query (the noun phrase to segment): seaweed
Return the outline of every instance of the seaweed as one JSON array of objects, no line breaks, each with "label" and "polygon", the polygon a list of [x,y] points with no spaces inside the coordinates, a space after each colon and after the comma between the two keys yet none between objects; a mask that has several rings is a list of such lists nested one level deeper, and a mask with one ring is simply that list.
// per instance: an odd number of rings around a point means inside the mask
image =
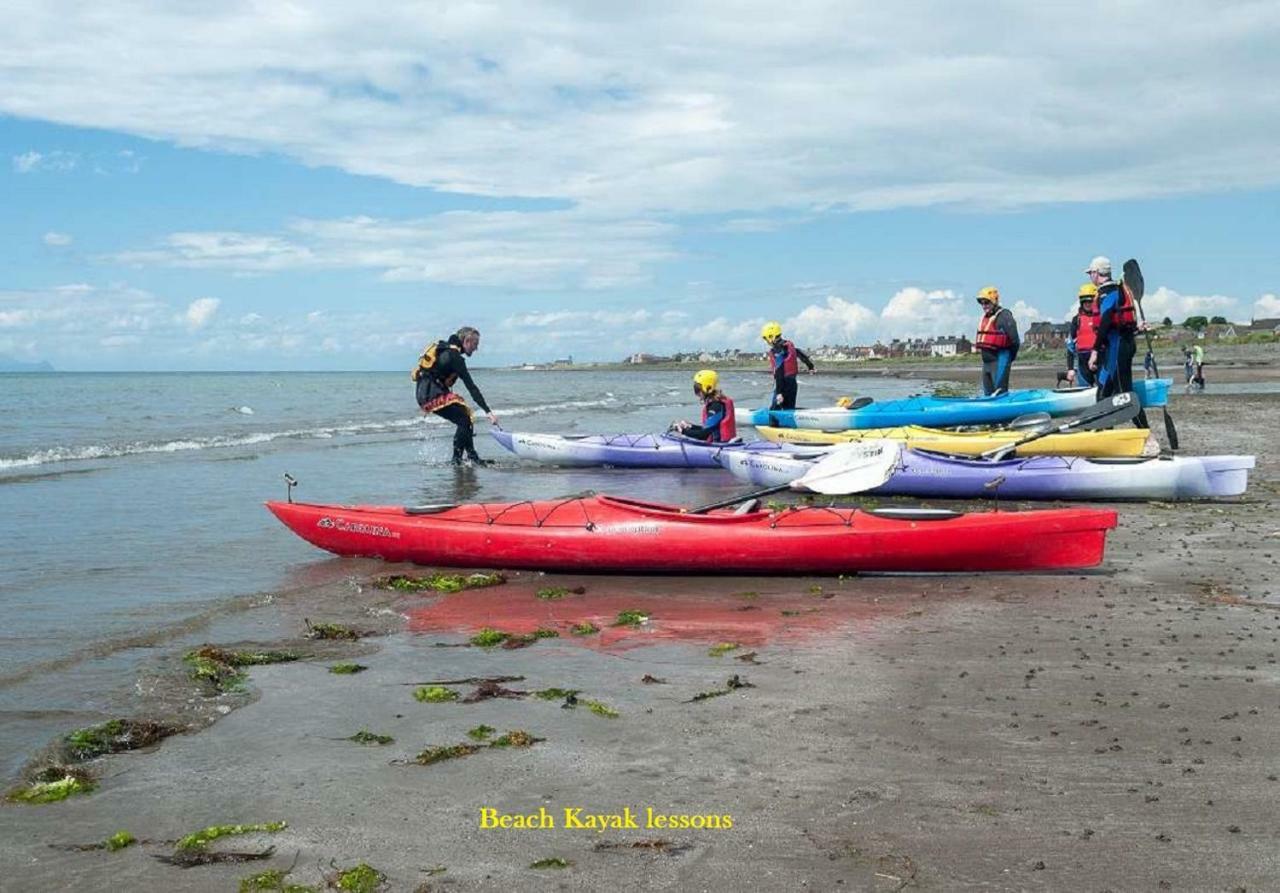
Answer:
[{"label": "seaweed", "polygon": [[286,879],[292,870],[284,871],[277,869],[271,869],[242,879],[239,884],[239,893],[318,893],[314,886],[287,883]]},{"label": "seaweed", "polygon": [[305,617],[304,622],[307,630],[305,638],[317,640],[357,640],[368,634],[339,624],[331,623],[321,623],[313,624]]},{"label": "seaweed", "polygon": [[385,735],[371,732],[362,728],[361,730],[346,739],[363,745],[386,745],[394,742],[394,738],[389,735]]},{"label": "seaweed", "polygon": [[136,838],[128,830],[121,830],[110,836],[103,843],[103,848],[109,851],[113,852],[124,849],[137,842]]},{"label": "seaweed", "polygon": [[735,650],[739,649],[741,645],[735,642],[721,642],[711,647],[708,652],[709,656],[718,657]]},{"label": "seaweed", "polygon": [[167,725],[149,720],[113,719],[99,725],[74,730],[63,738],[63,751],[69,761],[77,762],[91,759],[107,754],[134,750],[154,744],[184,730],[180,727]]},{"label": "seaweed", "polygon": [[488,746],[492,748],[504,748],[515,747],[522,748],[531,747],[535,744],[543,741],[546,739],[536,737],[523,730],[511,730],[490,742]]},{"label": "seaweed", "polygon": [[416,755],[413,762],[423,766],[430,765],[446,760],[469,756],[481,749],[482,745],[468,744],[457,744],[453,745],[434,746],[426,748]]},{"label": "seaweed", "polygon": [[482,742],[491,736],[497,729],[487,725],[482,724],[467,731],[467,735],[474,740]]},{"label": "seaweed", "polygon": [[640,611],[634,610],[627,610],[619,613],[615,621],[612,625],[616,627],[621,626],[637,627],[649,620],[649,616]]},{"label": "seaweed", "polygon": [[578,702],[587,707],[592,713],[610,719],[617,718],[621,715],[617,710],[601,702],[587,699],[582,699]]},{"label": "seaweed", "polygon": [[414,690],[414,698],[420,702],[429,703],[442,703],[456,701],[459,697],[459,693],[454,690],[441,686],[425,686]]},{"label": "seaweed", "polygon": [[492,628],[487,627],[483,627],[474,635],[469,640],[471,644],[480,647],[491,647],[500,644],[507,638],[507,634]]},{"label": "seaweed", "polygon": [[241,667],[291,662],[301,659],[296,652],[280,651],[265,651],[261,652],[233,651],[206,644],[198,649],[188,652],[183,659],[190,667],[190,675],[195,680],[208,683],[218,692],[238,691],[243,685],[245,675]]},{"label": "seaweed", "polygon": [[645,674],[640,681],[645,684],[667,684],[666,680],[649,674]]},{"label": "seaweed", "polygon": [[570,587],[549,587],[536,590],[535,597],[542,600],[555,600],[560,599],[569,594],[585,594],[587,590],[585,586]]},{"label": "seaweed", "polygon": [[236,864],[269,859],[275,852],[274,845],[260,851],[240,851],[224,852],[210,851],[202,849],[178,850],[171,854],[157,854],[153,856],[158,861],[184,869],[211,864]]},{"label": "seaweed", "polygon": [[222,837],[242,835],[252,833],[273,833],[283,830],[288,827],[286,822],[282,821],[260,823],[209,826],[201,830],[185,836],[178,840],[176,846],[177,850],[184,850],[205,849],[209,843]]},{"label": "seaweed", "polygon": [[755,687],[754,685],[742,679],[736,674],[728,679],[725,689],[719,689],[697,693],[691,698],[684,702],[689,703],[697,702],[721,696],[728,694],[738,689]]},{"label": "seaweed", "polygon": [[96,787],[97,783],[89,773],[79,768],[56,765],[51,765],[37,773],[29,785],[11,790],[5,797],[9,801],[36,805],[59,802],[74,795],[91,793]]},{"label": "seaweed", "polygon": [[447,593],[453,593],[469,589],[482,588],[499,585],[507,582],[505,575],[498,573],[477,573],[467,575],[438,573],[423,577],[413,577],[401,575],[389,575],[377,578],[373,581],[373,585],[378,588],[407,592],[433,591]]},{"label": "seaweed", "polygon": [[596,852],[633,850],[657,852],[672,856],[677,855],[690,849],[689,844],[677,844],[667,839],[643,839],[629,842],[605,841],[598,841],[593,848]]},{"label": "seaweed", "polygon": [[579,694],[580,690],[572,690],[553,687],[541,690],[534,691],[533,695],[538,698],[549,701],[575,698]]},{"label": "seaweed", "polygon": [[516,676],[470,677],[441,680],[434,680],[422,682],[401,683],[410,686],[456,685],[511,682],[516,681],[522,681],[526,678],[522,675]]},{"label": "seaweed", "polygon": [[600,631],[600,628],[590,621],[585,621],[571,627],[571,633],[576,636],[584,636],[596,634]]},{"label": "seaweed", "polygon": [[329,667],[329,672],[333,674],[342,675],[351,675],[366,671],[368,667],[361,664],[350,662],[342,662]]},{"label": "seaweed", "polygon": [[386,882],[386,875],[363,862],[349,869],[340,869],[335,877],[330,880],[330,885],[339,890],[349,893],[373,893],[381,888]]},{"label": "seaweed", "polygon": [[511,649],[525,647],[541,639],[559,637],[558,631],[540,626],[531,633],[525,634],[507,634],[502,644],[502,648]]},{"label": "seaweed", "polygon": [[462,699],[462,703],[469,704],[477,703],[481,701],[495,698],[518,699],[523,697],[529,693],[521,690],[515,690],[504,688],[496,682],[486,680],[479,683],[471,694]]},{"label": "seaweed", "polygon": [[559,857],[548,857],[533,862],[530,866],[531,869],[565,869],[572,866],[575,862]]}]

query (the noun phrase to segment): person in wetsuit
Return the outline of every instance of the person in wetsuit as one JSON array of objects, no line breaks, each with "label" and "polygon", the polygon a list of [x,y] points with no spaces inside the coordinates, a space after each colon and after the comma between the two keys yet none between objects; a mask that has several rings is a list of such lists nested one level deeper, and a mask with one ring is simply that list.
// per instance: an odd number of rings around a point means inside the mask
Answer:
[{"label": "person in wetsuit", "polygon": [[1097,287],[1091,283],[1086,283],[1080,287],[1078,294],[1079,308],[1070,324],[1070,336],[1074,344],[1074,355],[1072,365],[1074,372],[1074,383],[1079,387],[1096,385],[1095,376],[1088,366],[1089,358],[1095,346],[1098,317],[1096,305]]},{"label": "person in wetsuit", "polygon": [[416,384],[416,399],[423,412],[431,412],[454,424],[456,428],[453,444],[452,463],[461,466],[465,457],[480,466],[491,464],[479,456],[474,447],[474,427],[472,410],[463,399],[451,390],[456,381],[461,380],[477,404],[486,414],[491,424],[497,425],[498,421],[467,369],[466,358],[472,355],[479,346],[480,332],[471,326],[464,326],[446,340],[438,341],[426,348],[411,375]]},{"label": "person in wetsuit", "polygon": [[718,375],[714,370],[705,369],[696,373],[693,378],[694,393],[702,403],[702,425],[696,425],[683,421],[671,426],[674,430],[687,437],[714,443],[721,443],[733,440],[737,437],[734,402],[719,389]]},{"label": "person in wetsuit", "polygon": [[761,336],[770,347],[766,356],[770,363],[775,385],[769,409],[795,409],[797,394],[797,379],[799,362],[803,362],[811,374],[815,371],[815,366],[808,356],[790,341],[783,338],[780,323],[770,322],[762,327]]},{"label": "person in wetsuit", "polygon": [[[1094,258],[1086,272],[1098,290],[1096,342],[1088,363],[1089,370],[1096,372],[1099,400],[1133,390],[1132,365],[1136,349],[1136,334],[1139,330],[1135,303],[1129,289],[1113,281],[1111,261],[1105,255]],[[1146,429],[1149,425],[1144,410],[1140,410],[1134,421],[1135,426]]]},{"label": "person in wetsuit", "polygon": [[984,313],[980,319],[974,344],[980,350],[982,358],[982,392],[984,396],[1006,393],[1009,389],[1011,367],[1020,348],[1020,339],[1016,322],[1011,311],[1000,306],[999,292],[994,286],[986,286],[979,291],[976,299]]}]

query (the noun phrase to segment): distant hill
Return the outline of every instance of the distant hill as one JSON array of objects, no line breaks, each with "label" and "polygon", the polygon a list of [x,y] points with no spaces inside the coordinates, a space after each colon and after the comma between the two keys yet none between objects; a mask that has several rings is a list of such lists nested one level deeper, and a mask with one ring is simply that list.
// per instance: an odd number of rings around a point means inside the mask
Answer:
[{"label": "distant hill", "polygon": [[23,373],[36,372],[51,372],[55,371],[54,367],[47,361],[33,362],[24,362],[5,357],[0,357],[0,372],[19,372]]}]

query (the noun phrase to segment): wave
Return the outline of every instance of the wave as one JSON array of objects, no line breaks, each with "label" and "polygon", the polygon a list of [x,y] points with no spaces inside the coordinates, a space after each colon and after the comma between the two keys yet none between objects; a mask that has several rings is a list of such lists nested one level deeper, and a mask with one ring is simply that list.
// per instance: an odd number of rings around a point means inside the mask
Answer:
[{"label": "wave", "polygon": [[[165,440],[90,444],[78,446],[54,446],[20,456],[0,457],[0,471],[60,463],[124,457],[135,455],[172,453],[251,446],[281,440],[329,439],[391,432],[425,426],[449,424],[436,416],[416,416],[381,422],[355,422],[311,428],[302,428],[229,435],[211,435]],[[500,416],[522,416],[551,411],[606,406],[618,402],[613,399],[570,401],[494,410]]]}]

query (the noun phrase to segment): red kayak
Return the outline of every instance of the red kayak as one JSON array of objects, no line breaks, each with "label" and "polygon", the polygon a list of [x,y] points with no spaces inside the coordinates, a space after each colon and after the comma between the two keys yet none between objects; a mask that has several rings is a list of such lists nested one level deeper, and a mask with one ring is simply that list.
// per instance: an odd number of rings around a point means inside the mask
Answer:
[{"label": "red kayak", "polygon": [[690,514],[678,507],[599,495],[546,501],[413,507],[317,505],[271,501],[266,506],[288,527],[310,543],[336,554],[445,566],[697,574],[835,574],[859,572],[970,572],[1086,568],[1101,563],[1107,531],[1117,526],[1115,511],[1089,508],[964,513],[927,509],[864,510],[811,507]]}]

